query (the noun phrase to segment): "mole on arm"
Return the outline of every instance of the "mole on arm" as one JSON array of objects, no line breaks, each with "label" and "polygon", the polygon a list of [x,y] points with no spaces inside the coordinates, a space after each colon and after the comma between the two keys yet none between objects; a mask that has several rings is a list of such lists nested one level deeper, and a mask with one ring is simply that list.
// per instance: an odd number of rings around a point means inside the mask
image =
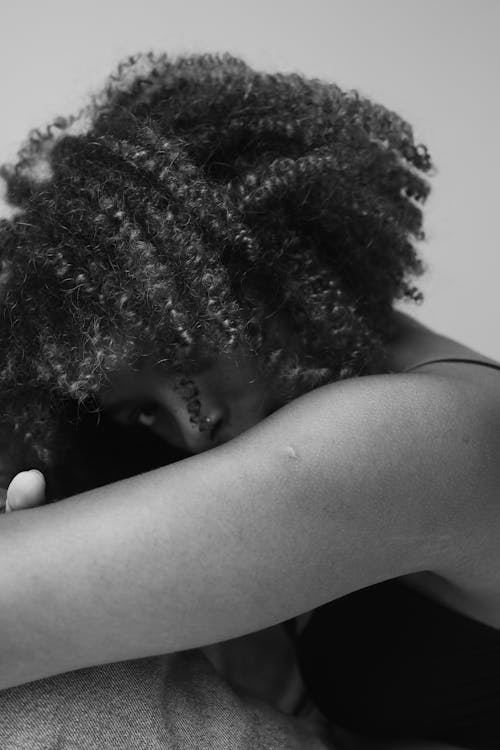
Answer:
[{"label": "mole on arm", "polygon": [[301,458],[300,457],[296,449],[291,445],[287,445],[285,448],[285,455],[290,459],[294,460],[298,460]]}]

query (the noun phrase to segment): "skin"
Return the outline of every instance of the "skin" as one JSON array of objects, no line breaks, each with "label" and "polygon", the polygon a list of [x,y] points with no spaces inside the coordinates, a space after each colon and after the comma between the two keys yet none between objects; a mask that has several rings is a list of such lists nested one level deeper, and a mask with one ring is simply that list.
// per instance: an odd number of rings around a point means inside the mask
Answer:
[{"label": "skin", "polygon": [[[256,357],[235,353],[219,357],[202,371],[190,376],[199,390],[203,418],[209,422],[205,427],[192,422],[182,394],[177,385],[177,377],[151,363],[146,364],[139,372],[117,372],[110,389],[101,395],[102,407],[119,423],[124,425],[141,424],[173,446],[194,455],[205,451],[227,442],[255,425],[282,405],[272,383],[262,375]],[[399,330],[390,351],[389,366],[396,372],[402,372],[418,361],[449,356],[479,358],[486,362],[494,361],[448,338],[435,333],[404,313],[395,313],[399,323]],[[6,512],[35,507],[45,502],[45,480],[42,473],[35,469],[19,473],[10,483],[7,495]],[[465,369],[462,374],[477,376],[485,373]],[[282,336],[288,335],[282,323],[280,329]]]},{"label": "skin", "polygon": [[[101,493],[87,493],[70,508],[65,501],[42,510],[10,515],[27,521],[2,527],[3,550],[13,562],[17,581],[26,582],[29,598],[21,605],[25,629],[13,626],[13,658],[1,655],[8,685],[69,668],[136,656],[145,635],[140,620],[117,638],[119,651],[112,654],[98,634],[117,628],[123,604],[128,611],[149,607],[146,624],[152,652],[175,650],[242,635],[312,608],[343,593],[395,575],[407,574],[410,584],[471,615],[500,628],[497,532],[499,521],[496,499],[499,475],[490,456],[499,448],[500,378],[492,369],[446,364],[423,367],[414,374],[366,378],[326,387],[295,402],[260,424],[263,414],[275,405],[265,400],[266,384],[257,380],[251,361],[234,367],[220,362],[197,376],[204,410],[226,416],[218,431],[221,442],[213,452],[205,434],[184,420],[184,410],[175,408],[176,390],[168,378],[149,372],[131,380],[121,379],[107,396],[109,409],[119,399],[151,398],[152,386],[161,413],[155,426],[167,440],[175,422],[176,438],[195,453],[207,453],[207,458],[195,457],[205,482],[215,492],[220,524],[211,524],[213,499],[183,469],[184,462],[130,481],[111,486]],[[57,612],[40,615],[38,606],[30,610],[29,589],[33,587],[33,565],[38,565],[36,582],[45,586],[63,560],[67,567],[66,580],[82,582],[85,611],[94,613],[82,623],[66,621],[65,637],[79,643],[77,659],[67,659],[53,633]],[[391,353],[394,371],[401,371],[419,361],[439,356],[482,356],[432,332],[404,316]],[[207,553],[208,576],[199,585],[186,572],[186,557],[172,545],[176,527],[194,541],[213,534],[215,547],[203,545],[193,556]],[[111,604],[84,590],[89,574],[80,565],[78,529],[97,532],[83,540],[86,558],[89,544],[96,548],[96,572],[117,592]],[[15,478],[8,491],[9,510],[37,504],[43,497],[43,477],[30,471]],[[121,553],[128,541],[127,563],[145,572],[146,600],[138,592],[119,592]],[[213,612],[208,597],[201,602],[201,611],[209,614],[200,633],[182,633],[205,593],[232,591]],[[175,614],[157,608],[158,590],[168,590],[183,616],[180,628],[175,625]],[[130,550],[131,537],[124,537],[129,521],[149,543]],[[225,398],[230,389],[214,388],[221,380],[220,366],[234,374],[231,400]],[[74,563],[68,564],[68,552],[59,541],[69,530]],[[168,538],[168,575],[157,566]],[[97,505],[105,497],[110,519],[99,512],[99,529],[95,525]],[[46,551],[32,546],[40,538],[54,550],[47,568]],[[438,744],[383,744],[387,747],[438,748]],[[171,622],[168,635],[154,630],[155,621]],[[278,549],[272,547],[272,529],[282,528]],[[26,649],[32,643],[21,669],[16,648]],[[237,567],[254,571],[250,581],[237,575]],[[157,503],[163,487],[168,488],[168,506]],[[63,612],[71,611],[70,592],[64,592]],[[240,404],[247,421],[229,416]],[[31,526],[31,545],[18,548]],[[235,612],[234,592],[244,590]],[[355,738],[357,748],[377,747]],[[45,663],[40,664],[40,645],[47,649]],[[233,551],[227,531],[238,537]],[[220,534],[225,546],[223,555],[218,554]],[[301,507],[306,495],[308,503],[306,518]],[[371,541],[384,538],[383,550]],[[366,477],[358,466],[372,467]],[[425,476],[423,486],[410,479]],[[9,617],[1,629],[9,635]],[[309,552],[305,560],[300,553],[301,545]],[[354,474],[349,466],[355,459],[358,469]],[[116,543],[105,533],[111,526]],[[243,401],[248,389],[253,399]],[[155,599],[153,610],[146,602]]]},{"label": "skin", "polygon": [[200,453],[227,442],[259,422],[277,408],[282,405],[271,381],[261,373],[257,357],[238,352],[220,356],[202,371],[189,376],[189,380],[196,385],[201,406],[201,424],[194,423],[190,418],[182,388],[178,386],[179,378],[153,365],[147,365],[138,372],[120,374],[115,377],[112,387],[101,396],[102,406],[121,424],[143,424],[169,444],[193,455]]},{"label": "skin", "polygon": [[45,502],[45,479],[42,473],[38,470],[22,471],[16,475],[9,485],[7,495],[5,512],[11,512],[41,505]]}]

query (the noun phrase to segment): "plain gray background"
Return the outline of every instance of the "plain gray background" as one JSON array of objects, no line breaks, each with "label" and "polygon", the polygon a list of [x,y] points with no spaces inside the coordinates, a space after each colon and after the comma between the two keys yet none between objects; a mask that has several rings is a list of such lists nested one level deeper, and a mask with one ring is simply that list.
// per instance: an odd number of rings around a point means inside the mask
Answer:
[{"label": "plain gray background", "polygon": [[0,136],[0,162],[11,160],[29,129],[71,112],[85,102],[86,95],[96,90],[122,57],[150,49],[172,53],[231,51],[259,69],[296,71],[334,81],[346,88],[355,88],[400,113],[414,125],[417,139],[428,144],[438,169],[427,211],[427,243],[420,249],[429,269],[421,284],[425,297],[424,305],[406,309],[428,325],[500,360],[500,292],[500,251],[497,226],[500,216],[498,178],[500,163],[500,108],[498,83],[500,67],[500,0],[255,0],[83,0],[12,0],[2,6],[0,36],[1,101]]}]

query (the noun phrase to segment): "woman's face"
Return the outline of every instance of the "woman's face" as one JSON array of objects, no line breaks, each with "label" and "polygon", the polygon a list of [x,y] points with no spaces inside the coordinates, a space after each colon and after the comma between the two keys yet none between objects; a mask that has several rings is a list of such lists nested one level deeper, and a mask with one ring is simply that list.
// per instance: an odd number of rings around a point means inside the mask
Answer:
[{"label": "woman's face", "polygon": [[[111,386],[100,398],[104,410],[118,422],[129,425],[142,424],[174,447],[194,455],[226,442],[253,426],[281,405],[271,382],[262,372],[255,356],[240,353],[220,354],[203,369],[183,377],[169,373],[157,366],[149,365],[136,372],[124,373],[115,377]],[[193,421],[193,406],[199,416]]]}]

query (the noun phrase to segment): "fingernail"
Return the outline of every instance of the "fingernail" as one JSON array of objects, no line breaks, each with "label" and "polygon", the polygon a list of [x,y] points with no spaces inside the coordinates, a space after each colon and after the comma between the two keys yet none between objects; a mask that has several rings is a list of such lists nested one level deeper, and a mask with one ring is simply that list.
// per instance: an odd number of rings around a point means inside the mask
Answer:
[{"label": "fingernail", "polygon": [[44,479],[45,479],[44,475],[40,470],[36,469],[31,469],[30,468],[29,473],[35,473],[42,477]]}]

